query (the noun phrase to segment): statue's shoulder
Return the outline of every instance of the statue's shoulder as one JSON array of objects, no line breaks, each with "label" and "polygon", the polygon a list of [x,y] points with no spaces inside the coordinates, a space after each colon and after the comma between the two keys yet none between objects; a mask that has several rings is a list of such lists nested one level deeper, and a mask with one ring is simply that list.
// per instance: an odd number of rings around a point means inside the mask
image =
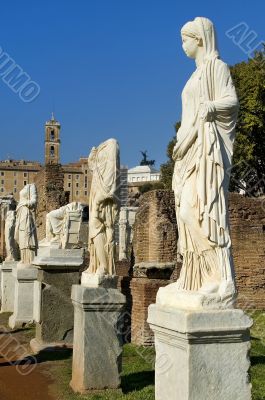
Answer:
[{"label": "statue's shoulder", "polygon": [[215,61],[215,67],[217,70],[225,72],[225,71],[230,72],[230,70],[228,64],[227,64],[222,60],[218,58]]}]

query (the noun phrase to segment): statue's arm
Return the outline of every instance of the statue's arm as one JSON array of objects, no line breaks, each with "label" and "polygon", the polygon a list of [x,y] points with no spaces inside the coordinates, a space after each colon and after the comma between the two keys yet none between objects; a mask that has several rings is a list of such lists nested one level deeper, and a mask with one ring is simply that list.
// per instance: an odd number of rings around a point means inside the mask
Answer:
[{"label": "statue's arm", "polygon": [[239,107],[239,103],[238,99],[229,68],[223,61],[217,59],[215,68],[213,79],[215,91],[215,99],[212,101],[205,101],[202,105],[201,103],[200,116],[201,118],[207,121],[212,121],[216,119],[220,116],[221,118],[226,116],[232,113],[237,113]]}]

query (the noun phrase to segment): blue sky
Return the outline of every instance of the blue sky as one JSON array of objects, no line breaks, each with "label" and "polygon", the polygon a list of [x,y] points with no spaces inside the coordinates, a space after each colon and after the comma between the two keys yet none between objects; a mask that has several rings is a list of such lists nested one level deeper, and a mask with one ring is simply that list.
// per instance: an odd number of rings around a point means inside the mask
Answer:
[{"label": "blue sky", "polygon": [[131,166],[137,165],[141,157],[140,150],[148,150],[149,157],[156,160],[156,166],[165,161],[167,143],[174,134],[173,124],[181,117],[180,97],[183,86],[194,69],[194,62],[186,58],[182,50],[179,32],[183,24],[197,16],[208,16],[216,25],[222,58],[230,65],[246,59],[246,54],[227,37],[224,32],[243,21],[254,31],[262,41],[265,37],[264,26],[265,1],[261,0],[243,1],[227,1],[191,0],[187,1],[167,0],[32,0],[15,0],[11,2],[3,2],[1,9],[1,28],[0,45],[30,77],[40,85],[40,94],[32,103],[25,103],[0,79],[1,134],[0,159],[12,158],[38,160],[43,161],[44,145],[44,124],[54,110],[56,118],[61,122],[62,162],[76,161],[80,156],[87,156],[91,147],[110,137],[116,137],[120,143],[122,163]]}]

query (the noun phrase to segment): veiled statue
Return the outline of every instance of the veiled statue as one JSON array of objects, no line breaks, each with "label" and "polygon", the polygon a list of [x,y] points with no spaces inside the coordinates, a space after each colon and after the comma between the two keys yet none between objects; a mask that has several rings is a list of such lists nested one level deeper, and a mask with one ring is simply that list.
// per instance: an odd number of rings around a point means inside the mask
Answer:
[{"label": "veiled statue", "polygon": [[35,223],[35,213],[37,205],[37,190],[35,184],[27,184],[20,192],[19,202],[17,206],[16,213],[15,239],[19,247],[20,251],[20,255],[21,259],[20,264],[27,265],[31,264],[36,254],[38,246],[37,235]]},{"label": "veiled statue", "polygon": [[235,129],[239,105],[237,95],[231,77],[229,68],[220,58],[217,45],[215,29],[212,22],[206,18],[199,17],[184,25],[181,31],[184,53],[196,61],[196,69],[186,84],[182,93],[182,118],[181,125],[177,133],[177,140],[173,153],[175,163],[172,186],[175,194],[176,212],[179,234],[179,246],[183,259],[183,265],[178,281],[159,291],[158,298],[162,303],[168,301],[176,304],[183,294],[195,295],[200,293],[202,301],[209,305],[212,303],[221,308],[232,307],[236,296],[234,270],[231,252],[231,243],[228,216],[227,198],[235,135]]},{"label": "veiled statue", "polygon": [[118,142],[114,139],[109,139],[98,146],[97,148],[93,147],[88,159],[88,166],[92,173],[92,179],[89,204],[89,240],[90,264],[87,273],[101,275],[116,275],[114,256],[115,245],[114,238],[114,225],[119,208],[119,175],[120,163]]}]

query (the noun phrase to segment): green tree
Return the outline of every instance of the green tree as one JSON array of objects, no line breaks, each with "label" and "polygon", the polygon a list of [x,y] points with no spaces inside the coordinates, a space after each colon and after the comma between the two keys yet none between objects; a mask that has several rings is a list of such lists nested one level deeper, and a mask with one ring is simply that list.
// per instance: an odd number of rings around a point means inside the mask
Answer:
[{"label": "green tree", "polygon": [[148,182],[139,187],[139,190],[141,194],[145,193],[152,190],[156,190],[163,189],[165,188],[164,184],[160,181],[158,182]]},{"label": "green tree", "polygon": [[[253,59],[237,64],[231,68],[231,73],[237,92],[239,98],[240,106],[236,131],[236,138],[234,146],[233,166],[231,172],[230,191],[237,191],[244,188],[247,195],[255,195],[265,193],[265,48],[261,51],[256,53]],[[161,165],[161,180],[167,189],[171,188],[174,166],[174,162],[172,158],[173,149],[176,142],[176,138],[172,138],[169,143],[167,149],[167,153],[168,161]],[[175,126],[176,132],[181,124],[180,123],[178,122]]]},{"label": "green tree", "polygon": [[247,195],[253,195],[260,194],[265,192],[265,99],[265,50],[255,53],[254,58],[231,67],[231,73],[237,92],[239,98],[240,106],[236,131],[236,138],[234,147],[233,166],[231,173],[231,177],[230,190],[237,190],[245,186]]},{"label": "green tree", "polygon": [[[172,181],[174,166],[174,162],[172,156],[174,147],[176,143],[176,136],[174,136],[170,141],[167,147],[167,155],[168,159],[166,163],[162,164],[160,168],[161,174],[161,181],[166,189],[171,189],[172,187]],[[175,131],[177,132],[179,128],[181,123],[177,122],[175,125]]]}]

